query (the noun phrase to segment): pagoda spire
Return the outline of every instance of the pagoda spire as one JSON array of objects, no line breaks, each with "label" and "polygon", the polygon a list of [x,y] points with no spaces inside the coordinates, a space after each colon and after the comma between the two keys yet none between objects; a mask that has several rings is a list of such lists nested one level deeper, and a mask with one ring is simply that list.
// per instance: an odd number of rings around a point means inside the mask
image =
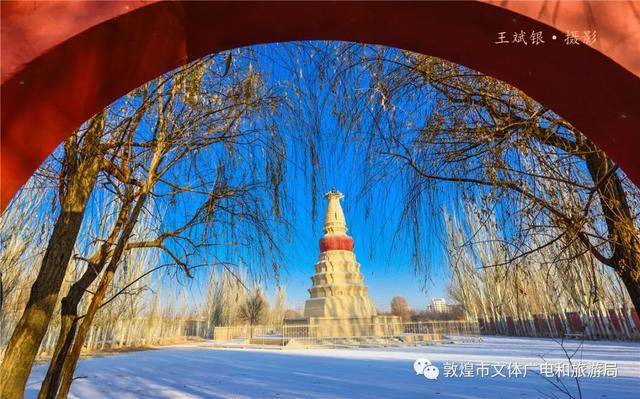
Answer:
[{"label": "pagoda spire", "polygon": [[325,235],[346,235],[347,229],[345,217],[339,200],[345,196],[334,188],[323,196],[329,201],[327,207],[324,220],[324,226],[323,228]]}]

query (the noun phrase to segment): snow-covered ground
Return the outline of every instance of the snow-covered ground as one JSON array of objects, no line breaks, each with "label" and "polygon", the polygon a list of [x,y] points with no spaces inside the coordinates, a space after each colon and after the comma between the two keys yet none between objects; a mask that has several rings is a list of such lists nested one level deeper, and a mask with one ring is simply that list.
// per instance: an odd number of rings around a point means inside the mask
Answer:
[{"label": "snow-covered ground", "polygon": [[[482,342],[441,345],[423,347],[295,350],[233,349],[213,348],[210,342],[176,346],[154,350],[91,358],[80,361],[70,396],[79,398],[382,398],[519,398],[568,397],[540,374],[540,363],[543,373],[567,360],[561,346],[553,340],[494,337],[484,337]],[[572,362],[582,364],[582,373],[618,373],[615,377],[579,377],[579,385],[583,398],[640,398],[640,344],[616,342],[586,342],[580,347],[578,341],[565,341],[565,348],[573,355]],[[430,380],[414,372],[414,360],[425,357],[440,369],[438,380]],[[46,367],[37,365],[29,381],[27,398],[35,398]],[[563,382],[574,397],[579,397],[575,380],[563,377]],[[509,369],[515,374],[527,364],[527,376],[508,376]],[[499,371],[506,376],[491,377]],[[455,369],[456,377],[446,375]],[[470,376],[459,376],[463,369]]]}]

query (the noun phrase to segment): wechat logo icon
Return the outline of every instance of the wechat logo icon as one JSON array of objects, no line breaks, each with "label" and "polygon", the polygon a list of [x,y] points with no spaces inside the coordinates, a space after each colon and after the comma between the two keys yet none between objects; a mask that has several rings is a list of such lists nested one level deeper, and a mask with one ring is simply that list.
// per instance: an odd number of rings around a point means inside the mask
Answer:
[{"label": "wechat logo icon", "polygon": [[414,370],[417,375],[422,375],[426,378],[430,380],[436,380],[439,375],[439,370],[436,366],[432,365],[428,359],[421,358],[416,360],[413,365]]}]

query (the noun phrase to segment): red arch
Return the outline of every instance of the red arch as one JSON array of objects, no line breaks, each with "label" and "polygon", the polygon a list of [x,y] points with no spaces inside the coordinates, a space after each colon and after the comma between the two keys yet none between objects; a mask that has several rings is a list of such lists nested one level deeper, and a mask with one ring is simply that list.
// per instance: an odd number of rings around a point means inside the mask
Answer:
[{"label": "red arch", "polygon": [[[209,53],[259,43],[313,39],[347,40],[382,44],[437,56],[465,65],[512,84],[561,115],[586,134],[612,157],[636,184],[640,184],[640,53],[637,49],[640,42],[639,6],[631,2],[500,2],[500,6],[482,2],[376,3],[334,2],[330,3],[130,2],[6,2],[2,3],[2,128],[0,205],[2,209],[43,160],[70,132],[93,114],[130,90],[164,72]],[[546,46],[494,45],[498,31],[521,31],[543,31],[547,39]],[[594,46],[566,46],[561,39],[564,31],[598,30],[598,40]],[[553,33],[559,37],[555,42],[548,39]]]}]

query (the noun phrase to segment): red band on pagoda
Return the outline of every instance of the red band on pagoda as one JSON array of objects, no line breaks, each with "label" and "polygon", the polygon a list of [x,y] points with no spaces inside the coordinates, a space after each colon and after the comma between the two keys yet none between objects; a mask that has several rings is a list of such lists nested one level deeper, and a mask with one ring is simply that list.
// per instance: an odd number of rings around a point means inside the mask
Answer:
[{"label": "red band on pagoda", "polygon": [[353,251],[354,245],[354,241],[352,237],[348,236],[342,236],[335,235],[333,236],[325,236],[321,238],[319,242],[320,252],[324,252],[334,250],[342,250]]}]

